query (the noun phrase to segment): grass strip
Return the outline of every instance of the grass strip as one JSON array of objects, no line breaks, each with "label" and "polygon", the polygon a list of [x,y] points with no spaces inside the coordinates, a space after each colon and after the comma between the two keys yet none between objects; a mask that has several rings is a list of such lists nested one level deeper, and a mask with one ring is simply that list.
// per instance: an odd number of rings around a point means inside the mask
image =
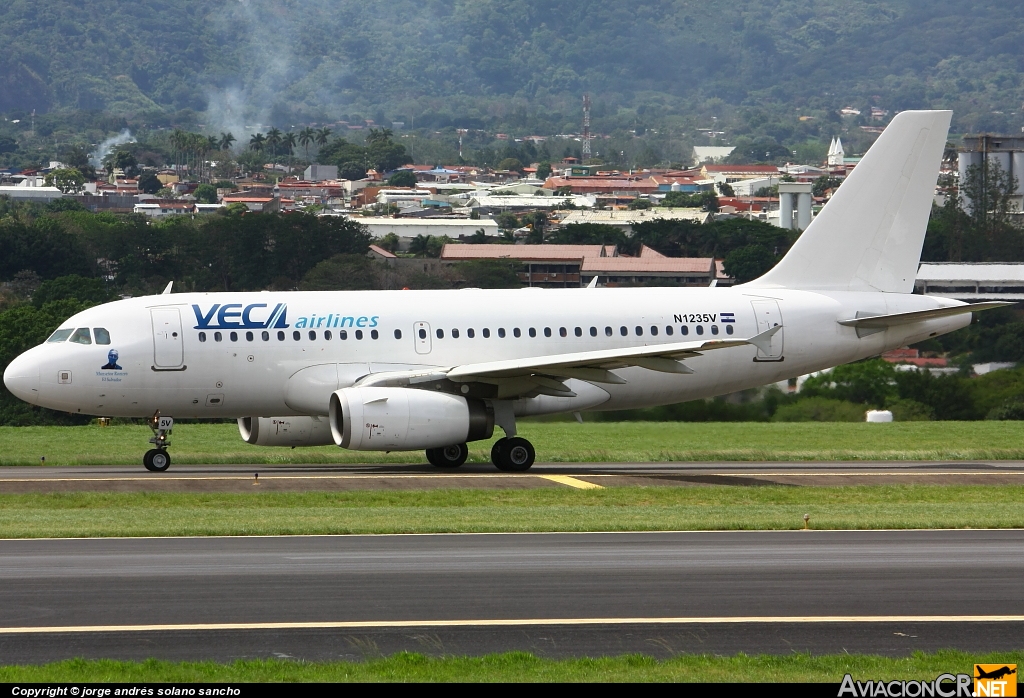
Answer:
[{"label": "grass strip", "polygon": [[813,656],[808,654],[737,656],[685,655],[659,660],[641,654],[606,658],[544,659],[521,651],[475,657],[431,657],[409,652],[360,662],[310,663],[276,659],[240,660],[233,663],[144,661],[140,662],[77,659],[37,666],[0,666],[0,683],[52,682],[214,682],[237,683],[292,682],[644,682],[840,682],[847,672],[857,680],[933,680],[942,673],[972,673],[974,663],[1024,663],[1024,651],[982,654],[945,650],[933,653],[918,653],[902,658],[847,654]]},{"label": "grass strip", "polygon": [[781,530],[803,528],[803,514],[809,514],[813,529],[1002,528],[1024,528],[1024,486],[885,485],[836,487],[730,486],[665,487],[621,487],[593,490],[550,488],[524,490],[460,489],[324,492],[260,492],[240,494],[147,493],[68,493],[0,495],[0,536],[8,538],[65,537],[343,534],[399,533],[702,530]]},{"label": "grass strip", "polygon": [[[1024,459],[1024,421],[987,421],[983,422],[912,422],[881,424],[851,423],[722,423],[633,422],[617,423],[522,423],[520,433],[535,444],[540,462],[593,462],[823,460],[981,460]],[[151,434],[145,426],[0,427],[0,465],[39,465],[43,456],[47,465],[139,464]],[[234,424],[180,424],[173,430],[171,455],[178,464],[212,463],[286,464],[297,463],[424,463],[423,452],[390,453],[346,451],[333,446],[292,449],[253,446],[243,443]],[[470,443],[470,462],[488,462],[492,441]]]}]

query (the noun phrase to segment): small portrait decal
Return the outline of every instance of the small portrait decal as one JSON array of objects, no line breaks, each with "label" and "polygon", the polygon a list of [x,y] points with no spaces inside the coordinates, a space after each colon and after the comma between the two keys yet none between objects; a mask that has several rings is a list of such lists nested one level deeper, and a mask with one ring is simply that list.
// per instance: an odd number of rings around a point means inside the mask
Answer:
[{"label": "small portrait decal", "polygon": [[103,370],[123,370],[117,363],[119,356],[118,352],[112,348],[108,353],[107,360],[108,358],[108,363],[100,368]]}]

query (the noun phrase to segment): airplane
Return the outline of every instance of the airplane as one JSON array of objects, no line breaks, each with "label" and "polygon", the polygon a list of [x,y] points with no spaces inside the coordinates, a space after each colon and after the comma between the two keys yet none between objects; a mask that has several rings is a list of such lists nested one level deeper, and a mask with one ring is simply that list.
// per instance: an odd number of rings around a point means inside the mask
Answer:
[{"label": "airplane", "polygon": [[996,302],[974,304],[912,293],[951,115],[950,111],[906,111],[898,114],[780,262],[757,280],[730,287],[676,288],[481,289],[311,292],[167,293],[122,300],[87,309],[66,320],[46,341],[17,357],[4,371],[3,382],[14,395],[32,404],[77,414],[148,419],[154,434],[142,463],[151,471],[165,471],[171,463],[168,446],[174,418],[236,418],[241,438],[253,445],[287,447],[331,444],[357,451],[424,451],[429,462],[439,468],[456,468],[468,458],[467,442],[490,439],[497,425],[505,434],[492,446],[491,461],[503,471],[526,471],[537,457],[532,443],[517,434],[517,419],[532,415],[641,408],[704,398],[756,387],[873,356],[969,325],[973,312],[1008,304]]},{"label": "airplane", "polygon": [[978,664],[976,667],[977,679],[993,679],[997,680],[1016,673],[1016,668],[1011,669],[1010,667],[1005,665],[1002,667],[989,672],[982,670]]}]

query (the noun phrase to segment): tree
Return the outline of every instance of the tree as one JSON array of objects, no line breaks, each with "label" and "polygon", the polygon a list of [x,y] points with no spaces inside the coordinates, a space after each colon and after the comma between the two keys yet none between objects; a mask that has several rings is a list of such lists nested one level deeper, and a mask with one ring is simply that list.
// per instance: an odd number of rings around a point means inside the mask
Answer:
[{"label": "tree", "polygon": [[393,253],[399,250],[400,240],[396,233],[389,233],[376,240],[375,245]]},{"label": "tree", "polygon": [[306,160],[309,160],[308,146],[314,142],[316,135],[314,131],[311,127],[306,127],[299,132],[298,137],[298,142],[303,146],[306,156]]},{"label": "tree", "polygon": [[465,287],[478,288],[520,288],[522,284],[519,278],[514,264],[504,260],[476,260],[462,263],[455,265],[455,271],[464,281]]},{"label": "tree", "polygon": [[[842,182],[839,178],[826,175],[822,175],[815,179],[812,185],[812,194],[816,197],[822,197],[830,190],[834,191],[840,186]],[[777,188],[776,193],[777,196]]]},{"label": "tree", "polygon": [[414,172],[407,170],[400,170],[389,177],[387,181],[387,185],[394,187],[404,187],[415,188],[418,182]]},{"label": "tree", "polygon": [[230,132],[222,132],[220,138],[220,149],[225,151],[230,150],[232,146],[236,139]]},{"label": "tree", "polygon": [[262,153],[266,143],[266,137],[261,133],[256,133],[250,138],[249,145],[250,149],[258,153]]},{"label": "tree", "polygon": [[217,188],[210,184],[204,183],[198,186],[194,193],[194,195],[197,201],[203,203],[212,204],[217,203]]},{"label": "tree", "polygon": [[146,172],[140,175],[138,182],[139,191],[148,194],[154,194],[164,186],[160,181],[155,173],[151,172]]},{"label": "tree", "polygon": [[353,161],[348,161],[339,166],[339,177],[343,179],[352,180],[359,180],[365,178],[366,174],[366,170],[361,163]]},{"label": "tree", "polygon": [[725,182],[719,182],[716,186],[721,195],[725,197],[735,197],[735,192],[732,186]]},{"label": "tree", "polygon": [[331,129],[325,126],[315,132],[315,140],[318,146],[322,147],[327,145],[330,136],[332,132]]},{"label": "tree", "polygon": [[524,167],[518,159],[514,158],[506,158],[499,162],[496,169],[500,171],[515,171],[521,174]]},{"label": "tree", "polygon": [[289,175],[291,171],[294,151],[297,145],[297,135],[293,132],[287,132],[282,138],[281,144],[287,149],[289,164]]},{"label": "tree", "polygon": [[629,210],[646,210],[651,208],[651,204],[650,200],[637,198],[630,202],[628,206]]},{"label": "tree", "polygon": [[76,193],[82,190],[85,183],[85,177],[77,169],[69,168],[54,169],[44,177],[44,184],[47,186],[56,186],[63,194]]},{"label": "tree", "polygon": [[122,149],[118,149],[109,154],[104,159],[104,165],[108,174],[112,174],[117,169],[122,170],[126,177],[136,177],[139,173],[139,168],[138,163],[134,155],[128,150]]},{"label": "tree", "polygon": [[69,275],[50,280],[43,281],[37,290],[32,294],[32,302],[38,309],[50,302],[68,299],[72,299],[90,304],[101,304],[115,299],[116,295],[107,290],[102,280],[78,275]]},{"label": "tree", "polygon": [[776,261],[771,250],[761,244],[751,244],[731,251],[724,259],[724,270],[726,274],[734,278],[736,283],[743,283],[757,278],[761,276],[773,267]]},{"label": "tree", "polygon": [[299,289],[305,291],[356,290],[370,290],[379,288],[379,282],[372,261],[363,255],[349,254],[338,254],[314,266],[303,278],[299,284]]},{"label": "tree", "polygon": [[272,157],[276,156],[277,150],[282,142],[282,133],[278,128],[274,127],[267,132],[266,143],[270,148]]},{"label": "tree", "polygon": [[545,180],[550,177],[552,172],[552,168],[550,163],[546,161],[539,163],[536,174],[538,179]]},{"label": "tree", "polygon": [[508,211],[504,211],[499,213],[496,219],[499,228],[503,230],[507,230],[511,231],[520,227],[520,222],[518,218],[514,213]]},{"label": "tree", "polygon": [[713,212],[718,211],[718,204],[717,197],[713,191],[709,191],[691,194],[677,191],[666,194],[660,205],[664,207],[677,208],[700,208],[705,211]]}]

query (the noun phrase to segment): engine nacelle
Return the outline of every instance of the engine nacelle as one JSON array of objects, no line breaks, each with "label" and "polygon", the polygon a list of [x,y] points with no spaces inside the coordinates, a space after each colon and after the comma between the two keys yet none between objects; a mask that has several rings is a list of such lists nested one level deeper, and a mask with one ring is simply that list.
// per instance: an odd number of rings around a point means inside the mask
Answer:
[{"label": "engine nacelle", "polygon": [[250,444],[265,446],[276,446],[289,447],[331,445],[334,441],[329,423],[326,418],[320,418],[305,416],[289,416],[287,417],[244,417],[237,420],[240,434],[243,440]]},{"label": "engine nacelle", "polygon": [[330,397],[329,420],[335,444],[347,449],[370,451],[415,450],[441,447],[490,438],[494,428],[494,417],[492,408],[482,401],[439,392],[407,388],[381,387],[351,387],[338,390]]}]

